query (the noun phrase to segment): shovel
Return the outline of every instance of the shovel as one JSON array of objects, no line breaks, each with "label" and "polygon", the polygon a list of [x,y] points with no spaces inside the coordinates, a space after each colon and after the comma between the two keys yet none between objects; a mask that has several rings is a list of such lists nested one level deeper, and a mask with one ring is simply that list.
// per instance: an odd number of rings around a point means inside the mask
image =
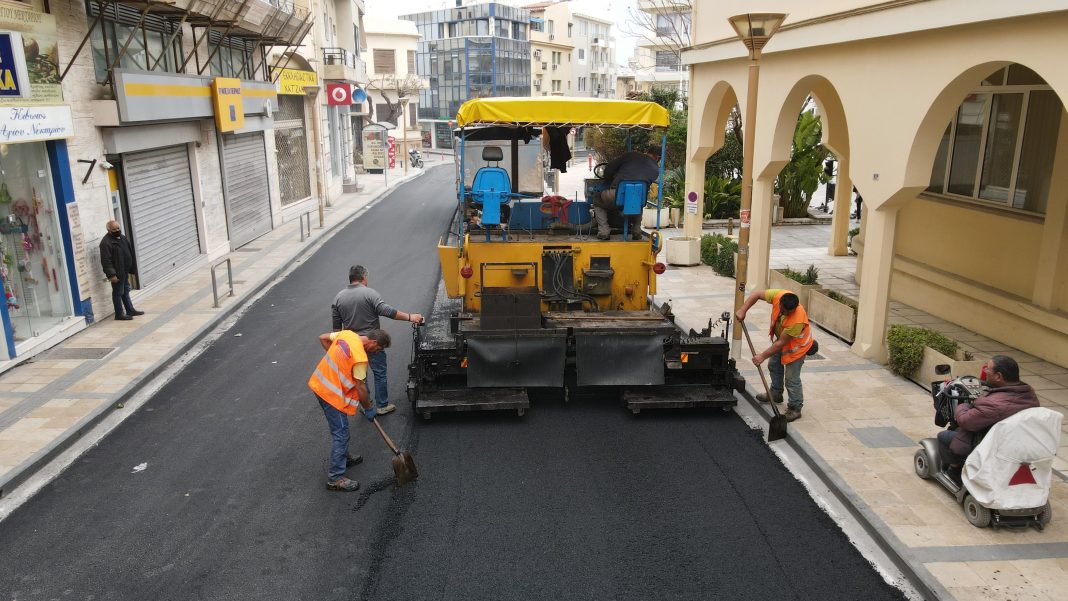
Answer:
[{"label": "shovel", "polygon": [[[769,423],[768,436],[768,442],[784,439],[787,435],[787,420],[779,411],[775,403],[770,401],[774,414]],[[769,386],[761,366],[756,366],[766,394],[770,400],[772,400]],[[752,354],[755,358],[756,352],[749,333],[744,324],[740,324],[745,336]]]},{"label": "shovel", "polygon": [[390,449],[394,454],[391,463],[394,470],[398,488],[402,486],[408,482],[417,478],[418,474],[413,458],[409,453],[400,451],[375,418],[371,420]]}]

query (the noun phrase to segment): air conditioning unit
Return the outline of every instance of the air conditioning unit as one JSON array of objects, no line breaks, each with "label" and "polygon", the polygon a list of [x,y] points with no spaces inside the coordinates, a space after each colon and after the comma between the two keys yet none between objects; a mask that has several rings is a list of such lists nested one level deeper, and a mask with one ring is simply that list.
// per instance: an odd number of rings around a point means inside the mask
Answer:
[{"label": "air conditioning unit", "polygon": [[596,45],[600,44],[600,38],[596,38],[595,36],[592,41],[593,44]]},{"label": "air conditioning unit", "polygon": [[550,34],[549,36],[549,40],[551,41],[555,39],[555,35],[554,34]]},{"label": "air conditioning unit", "polygon": [[536,89],[540,89],[542,84],[542,80],[540,79],[536,80],[534,80],[534,86]]},{"label": "air conditioning unit", "polygon": [[543,70],[548,68],[548,63],[546,62],[542,62],[541,65],[541,69],[543,69]]},{"label": "air conditioning unit", "polygon": [[552,70],[557,70],[557,69],[559,65],[554,63],[552,66]]},{"label": "air conditioning unit", "polygon": [[541,50],[539,49],[534,51],[533,55],[535,59],[540,59],[541,55]]}]

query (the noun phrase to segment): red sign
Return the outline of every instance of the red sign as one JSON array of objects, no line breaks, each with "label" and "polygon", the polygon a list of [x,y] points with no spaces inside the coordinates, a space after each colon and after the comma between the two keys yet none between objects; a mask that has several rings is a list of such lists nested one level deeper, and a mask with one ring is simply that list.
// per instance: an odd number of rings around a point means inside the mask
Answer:
[{"label": "red sign", "polygon": [[333,106],[348,105],[352,105],[351,85],[346,83],[327,83],[327,90],[328,104]]},{"label": "red sign", "polygon": [[396,168],[396,140],[392,135],[387,138],[388,145],[388,149],[387,153],[389,160],[389,168]]},{"label": "red sign", "polygon": [[740,210],[740,220],[742,224],[750,224],[750,210]]}]

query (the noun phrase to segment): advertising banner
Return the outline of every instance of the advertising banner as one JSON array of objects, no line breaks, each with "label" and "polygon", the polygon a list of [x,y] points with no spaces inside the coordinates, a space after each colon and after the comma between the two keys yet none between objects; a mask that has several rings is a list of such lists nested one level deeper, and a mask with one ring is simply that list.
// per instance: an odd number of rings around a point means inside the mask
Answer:
[{"label": "advertising banner", "polygon": [[44,106],[10,107],[0,106],[0,143],[28,142],[70,138],[74,136],[73,119],[70,106]]},{"label": "advertising banner", "polygon": [[[42,2],[21,3],[8,0],[0,0],[0,31],[17,32],[17,36],[9,37],[10,50],[24,57],[23,77],[29,89],[21,95],[0,94],[0,105],[57,104],[64,102],[59,77],[59,66],[56,21],[54,16],[42,12]],[[0,42],[0,62],[3,70],[20,67],[18,58],[13,65],[6,62],[3,47],[4,42]],[[7,75],[0,73],[0,88],[7,80]],[[14,48],[15,38],[22,38],[18,43],[22,48]]]},{"label": "advertising banner", "polygon": [[379,170],[385,168],[386,162],[386,142],[385,137],[387,133],[383,130],[363,130],[363,164],[365,169],[370,170]]},{"label": "advertising banner", "polygon": [[387,138],[388,142],[388,150],[389,168],[396,168],[396,140],[392,135]]},{"label": "advertising banner", "polygon": [[305,87],[313,87],[318,85],[317,74],[312,71],[308,71],[293,69],[282,69],[274,74],[277,78],[277,90],[278,94],[287,95],[307,95]]}]

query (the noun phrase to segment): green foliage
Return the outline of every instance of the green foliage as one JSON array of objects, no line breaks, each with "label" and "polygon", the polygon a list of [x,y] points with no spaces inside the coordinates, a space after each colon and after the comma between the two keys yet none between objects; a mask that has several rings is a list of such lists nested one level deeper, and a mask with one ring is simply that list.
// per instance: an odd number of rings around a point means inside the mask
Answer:
[{"label": "green foliage", "polygon": [[727,236],[720,234],[704,235],[701,240],[701,259],[703,263],[710,265],[717,274],[727,277],[735,277],[734,256],[738,249],[737,243]]},{"label": "green foliage", "polygon": [[788,266],[779,270],[786,277],[803,285],[816,285],[818,282],[819,269],[814,264],[810,264],[804,273],[793,270]]},{"label": "green foliage", "polygon": [[732,217],[738,218],[741,200],[741,179],[729,179],[706,175],[704,193],[704,219],[724,219]]},{"label": "green foliage", "polygon": [[[610,128],[591,128],[586,129],[585,138],[587,147],[593,150],[599,157],[598,161],[606,163],[626,152],[628,132],[631,138],[631,148],[636,151],[651,149],[659,153],[661,145],[661,139],[665,132],[654,132],[639,128],[626,129]],[[686,99],[682,96],[683,110],[674,110],[675,102],[681,98],[677,89],[668,90],[654,89],[653,91],[639,95],[636,100],[654,102],[669,110],[669,125],[666,131],[667,143],[664,166],[665,170],[684,167],[688,120],[688,113],[685,107]]]},{"label": "green foliage", "polygon": [[[679,166],[669,170],[665,170],[664,177],[664,191],[662,207],[677,209],[683,208],[685,197],[685,166]],[[654,207],[656,201],[654,197],[652,201]]]},{"label": "green foliage", "polygon": [[860,231],[859,226],[858,228],[854,228],[849,230],[848,235],[849,240],[850,240],[857,235],[859,235]]},{"label": "green foliage", "polygon": [[824,171],[824,162],[831,153],[821,144],[822,128],[820,117],[812,111],[807,111],[800,114],[794,134],[790,161],[783,168],[776,179],[775,190],[780,196],[780,202],[784,208],[784,218],[806,217],[812,195],[820,184],[828,181],[829,177]]},{"label": "green foliage", "polygon": [[937,332],[923,328],[900,325],[892,325],[889,330],[887,336],[890,369],[895,373],[906,377],[915,372],[922,362],[924,346],[929,347],[949,357],[955,357],[959,349],[958,343]]},{"label": "green foliage", "polygon": [[724,145],[706,161],[705,170],[706,178],[713,177],[732,180],[740,180],[742,174],[743,154],[741,141],[732,128],[726,130]]}]

